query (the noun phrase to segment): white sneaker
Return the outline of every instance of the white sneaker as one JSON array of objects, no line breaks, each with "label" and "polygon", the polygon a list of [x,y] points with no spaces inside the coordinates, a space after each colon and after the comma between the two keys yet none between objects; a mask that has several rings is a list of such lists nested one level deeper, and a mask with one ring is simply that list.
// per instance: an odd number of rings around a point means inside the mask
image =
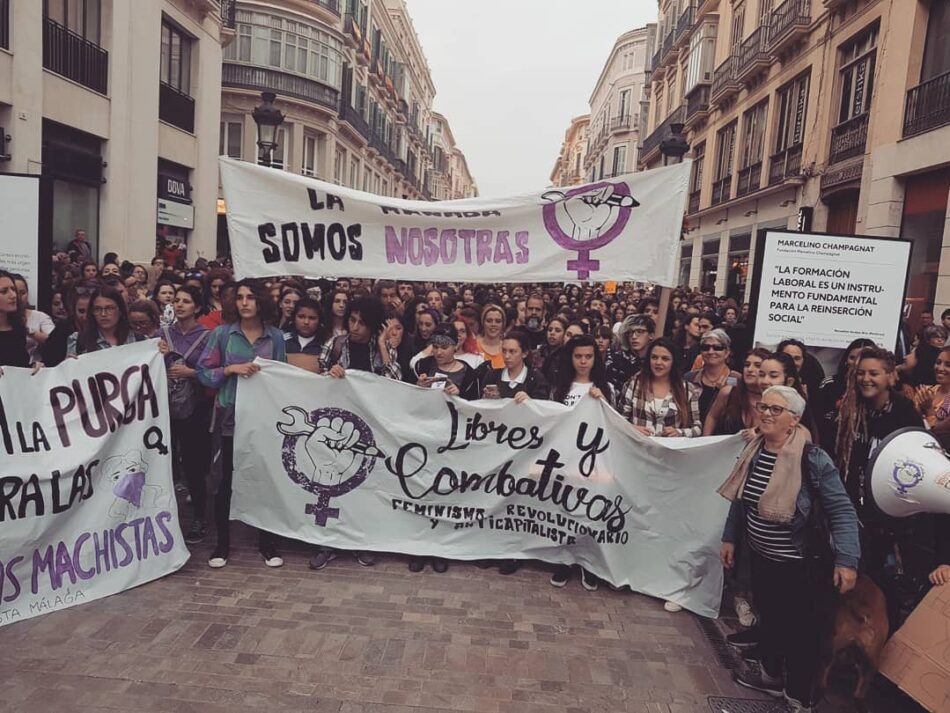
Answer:
[{"label": "white sneaker", "polygon": [[211,568],[222,568],[226,566],[228,561],[226,557],[212,556],[208,561],[208,566]]},{"label": "white sneaker", "polygon": [[757,623],[757,616],[750,603],[744,597],[736,596],[734,600],[734,608],[738,616],[739,622],[743,627],[749,628],[753,626]]},{"label": "white sneaker", "polygon": [[674,602],[670,601],[665,601],[664,606],[665,611],[672,613],[676,613],[682,611],[682,606]]},{"label": "white sneaker", "polygon": [[284,560],[278,554],[274,553],[262,553],[262,557],[266,566],[273,568],[277,568],[283,566]]}]

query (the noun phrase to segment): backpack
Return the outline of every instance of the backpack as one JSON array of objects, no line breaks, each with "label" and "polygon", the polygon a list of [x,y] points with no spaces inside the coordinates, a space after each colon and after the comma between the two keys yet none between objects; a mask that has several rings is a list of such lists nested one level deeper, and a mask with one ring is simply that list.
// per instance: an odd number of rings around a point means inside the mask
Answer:
[{"label": "backpack", "polygon": [[[194,412],[197,400],[200,394],[197,382],[192,378],[178,378],[168,377],[168,400],[170,417],[175,420],[188,419]],[[185,353],[178,358],[173,360],[172,365],[187,365],[187,359],[197,348],[203,345],[207,338],[209,331],[198,337]],[[161,328],[170,349],[173,345],[167,325]]]}]

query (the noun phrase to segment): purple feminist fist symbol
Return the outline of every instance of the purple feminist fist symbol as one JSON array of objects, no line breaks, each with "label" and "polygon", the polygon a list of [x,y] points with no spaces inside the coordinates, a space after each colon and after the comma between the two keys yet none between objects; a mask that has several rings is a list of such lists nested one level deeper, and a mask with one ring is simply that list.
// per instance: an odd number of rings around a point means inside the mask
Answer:
[{"label": "purple feminist fist symbol", "polygon": [[[621,234],[629,219],[632,208],[640,205],[631,195],[628,186],[624,183],[601,182],[575,188],[565,192],[554,190],[544,193],[541,197],[549,202],[542,209],[545,228],[551,237],[563,248],[578,251],[578,258],[567,260],[567,270],[576,271],[578,279],[587,280],[591,272],[600,269],[600,262],[590,257],[591,252],[608,244]],[[558,205],[563,205],[563,211],[571,224],[570,234],[564,231],[558,221]]]},{"label": "purple feminist fist symbol", "polygon": [[341,496],[351,491],[363,483],[383,453],[376,447],[372,431],[360,417],[346,410],[334,408],[322,408],[309,412],[299,406],[290,406],[283,409],[283,413],[290,417],[290,423],[278,422],[275,427],[284,437],[282,448],[282,463],[289,477],[307,491],[317,496],[317,503],[306,504],[305,513],[314,516],[315,525],[326,526],[328,520],[339,518],[339,508],[330,507],[330,498]]}]

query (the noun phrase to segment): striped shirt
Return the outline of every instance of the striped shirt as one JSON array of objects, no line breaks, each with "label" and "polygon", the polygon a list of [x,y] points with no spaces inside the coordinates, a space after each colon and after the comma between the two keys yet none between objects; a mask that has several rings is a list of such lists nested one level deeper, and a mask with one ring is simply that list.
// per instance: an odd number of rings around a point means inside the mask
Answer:
[{"label": "striped shirt", "polygon": [[763,557],[776,561],[794,560],[802,558],[791,538],[791,529],[788,525],[771,522],[762,518],[758,512],[758,503],[770,481],[776,460],[776,454],[770,453],[762,449],[754,468],[749,475],[743,488],[742,499],[745,508],[747,537],[750,547]]}]

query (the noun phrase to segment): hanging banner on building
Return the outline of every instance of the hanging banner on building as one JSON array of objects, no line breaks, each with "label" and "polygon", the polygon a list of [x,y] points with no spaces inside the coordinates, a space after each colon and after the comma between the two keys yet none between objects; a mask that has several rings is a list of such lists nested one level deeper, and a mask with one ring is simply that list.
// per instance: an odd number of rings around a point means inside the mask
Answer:
[{"label": "hanging banner on building", "polygon": [[690,168],[689,162],[569,188],[548,190],[504,199],[469,199],[439,202],[412,201],[375,195],[221,156],[220,167],[234,267],[237,277],[265,277],[287,275],[318,277],[345,275],[349,277],[470,282],[520,281],[635,280],[674,286]]},{"label": "hanging banner on building", "polygon": [[553,402],[466,401],[362,372],[348,372],[345,379],[314,375],[286,364],[259,360],[263,371],[238,384],[231,518],[295,539],[348,550],[368,550],[461,560],[514,558],[580,565],[611,583],[677,602],[700,615],[714,617],[718,614],[722,582],[718,547],[729,504],[715,492],[736,461],[742,439],[645,439],[603,402],[587,397],[571,409]]},{"label": "hanging banner on building", "polygon": [[181,568],[190,556],[182,539],[172,481],[165,368],[155,340],[87,354],[31,376],[30,370],[5,367],[0,378],[0,626],[114,594],[165,575]]},{"label": "hanging banner on building", "polygon": [[788,338],[798,339],[810,347],[844,349],[856,338],[868,338],[887,349],[894,349],[897,339],[910,259],[911,242],[882,238],[773,231],[766,231],[757,262],[758,288],[754,341],[759,345],[773,346]]}]

